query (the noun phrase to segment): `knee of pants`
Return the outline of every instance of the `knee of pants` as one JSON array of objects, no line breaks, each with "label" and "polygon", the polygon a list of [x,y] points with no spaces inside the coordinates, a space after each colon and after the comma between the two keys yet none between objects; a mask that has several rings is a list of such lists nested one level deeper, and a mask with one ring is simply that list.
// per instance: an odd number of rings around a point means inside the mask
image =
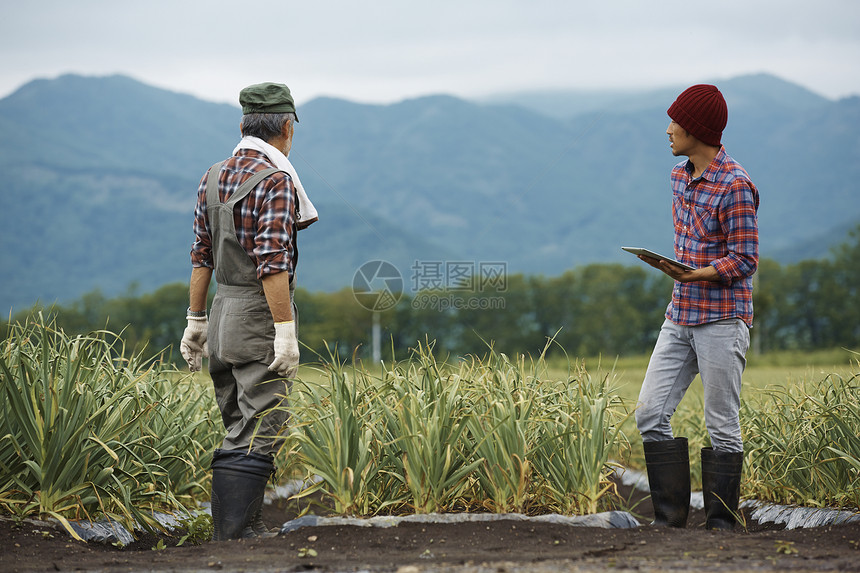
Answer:
[{"label": "knee of pants", "polygon": [[659,430],[662,423],[662,413],[658,410],[649,407],[645,404],[640,402],[635,412],[635,418],[638,430],[643,435]]},{"label": "knee of pants", "polygon": [[728,452],[743,452],[743,442],[739,427],[736,432],[723,430],[709,430],[709,434],[712,447],[716,450]]},{"label": "knee of pants", "polygon": [[733,452],[737,452],[742,451],[743,447],[740,421],[737,411],[731,412],[726,412],[719,410],[709,409],[706,404],[705,413],[705,421],[712,447],[717,450]]}]

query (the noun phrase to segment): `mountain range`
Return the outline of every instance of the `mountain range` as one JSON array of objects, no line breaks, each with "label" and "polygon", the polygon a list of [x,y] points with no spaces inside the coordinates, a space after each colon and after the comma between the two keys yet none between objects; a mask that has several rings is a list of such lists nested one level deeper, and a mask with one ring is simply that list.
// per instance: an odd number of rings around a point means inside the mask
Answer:
[{"label": "mountain range", "polygon": [[[623,245],[643,245],[658,251],[671,251],[669,171],[676,162],[668,147],[666,109],[685,86],[668,86],[662,90],[614,92],[521,92],[470,101],[446,95],[432,95],[385,105],[362,104],[333,98],[316,98],[301,106],[291,159],[320,214],[320,221],[299,233],[299,284],[310,290],[333,291],[350,285],[363,262],[386,259],[399,268],[407,288],[417,285],[416,268],[439,262],[504,263],[508,273],[559,274],[575,266],[597,262],[640,263],[619,249]],[[38,302],[69,302],[96,288],[111,296],[127,290],[148,291],[167,283],[188,280],[192,213],[198,181],[210,164],[229,156],[239,139],[240,107],[215,103],[149,86],[126,76],[89,77],[68,75],[31,81],[0,101],[0,166],[3,170],[0,218],[0,309],[19,309]],[[857,186],[860,165],[860,97],[833,101],[771,75],[752,75],[718,82],[729,104],[729,123],[722,140],[728,152],[743,164],[760,190],[761,255],[785,262],[825,256],[860,220]]]}]

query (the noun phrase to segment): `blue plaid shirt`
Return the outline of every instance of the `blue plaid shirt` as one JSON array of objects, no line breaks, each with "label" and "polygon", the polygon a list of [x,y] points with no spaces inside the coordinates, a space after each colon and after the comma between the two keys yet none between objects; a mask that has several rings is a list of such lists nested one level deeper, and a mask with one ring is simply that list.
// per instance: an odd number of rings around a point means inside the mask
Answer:
[{"label": "blue plaid shirt", "polygon": [[759,204],[759,193],[746,171],[722,149],[701,176],[693,180],[691,162],[685,161],[675,166],[670,177],[673,196],[674,248],[676,259],[699,268],[709,265],[714,266],[722,279],[718,282],[675,283],[671,302],[667,308],[666,317],[676,324],[691,326],[737,317],[751,327],[753,318],[752,279],[758,264],[758,239],[757,212]]}]

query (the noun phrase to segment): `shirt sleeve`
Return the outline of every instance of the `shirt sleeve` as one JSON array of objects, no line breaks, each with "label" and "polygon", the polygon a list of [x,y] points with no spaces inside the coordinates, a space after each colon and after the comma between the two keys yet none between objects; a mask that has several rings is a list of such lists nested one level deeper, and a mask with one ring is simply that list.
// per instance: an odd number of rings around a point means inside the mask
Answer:
[{"label": "shirt sleeve", "polygon": [[284,272],[292,272],[292,264],[295,245],[296,226],[295,221],[295,195],[292,181],[288,174],[282,173],[273,176],[267,180],[268,184],[257,220],[254,254],[258,262],[257,275],[260,279],[268,275]]},{"label": "shirt sleeve", "polygon": [[193,267],[204,267],[213,268],[211,237],[209,231],[206,209],[206,189],[208,177],[208,172],[202,178],[198,187],[197,200],[194,212],[194,217],[193,230],[195,237],[191,251],[191,261]]},{"label": "shirt sleeve", "polygon": [[721,205],[719,220],[722,231],[726,239],[728,254],[710,263],[716,268],[724,283],[729,284],[738,279],[752,276],[757,269],[759,256],[758,249],[758,231],[757,222],[758,192],[752,183],[742,178],[737,178],[731,185]]}]

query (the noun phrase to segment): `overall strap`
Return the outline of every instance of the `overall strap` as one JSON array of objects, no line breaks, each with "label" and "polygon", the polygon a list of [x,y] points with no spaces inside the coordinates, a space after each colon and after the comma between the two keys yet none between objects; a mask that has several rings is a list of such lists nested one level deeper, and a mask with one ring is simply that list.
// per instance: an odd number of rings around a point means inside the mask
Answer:
[{"label": "overall strap", "polygon": [[[225,204],[231,209],[240,201],[249,194],[252,189],[263,179],[279,171],[277,168],[270,168],[257,172],[242,183],[236,191]],[[216,205],[221,204],[218,188],[218,174],[225,161],[222,161],[210,167],[207,177],[206,200],[206,205]]]},{"label": "overall strap", "polygon": [[215,278],[219,285],[227,285],[241,289],[249,288],[253,291],[260,292],[261,284],[256,275],[256,266],[252,258],[239,242],[234,219],[234,207],[243,199],[265,178],[281,170],[269,168],[256,172],[244,181],[225,203],[220,200],[219,185],[219,171],[223,163],[211,166],[207,182],[207,210],[212,241],[212,252],[215,271]]},{"label": "overall strap", "polygon": [[281,170],[274,168],[269,168],[255,173],[241,184],[237,190],[225,204],[230,207],[231,211],[235,205],[249,194],[260,181]]},{"label": "overall strap", "polygon": [[218,192],[218,176],[220,169],[224,162],[224,160],[210,167],[207,176],[206,199],[206,205],[216,205],[220,203],[220,200]]}]

